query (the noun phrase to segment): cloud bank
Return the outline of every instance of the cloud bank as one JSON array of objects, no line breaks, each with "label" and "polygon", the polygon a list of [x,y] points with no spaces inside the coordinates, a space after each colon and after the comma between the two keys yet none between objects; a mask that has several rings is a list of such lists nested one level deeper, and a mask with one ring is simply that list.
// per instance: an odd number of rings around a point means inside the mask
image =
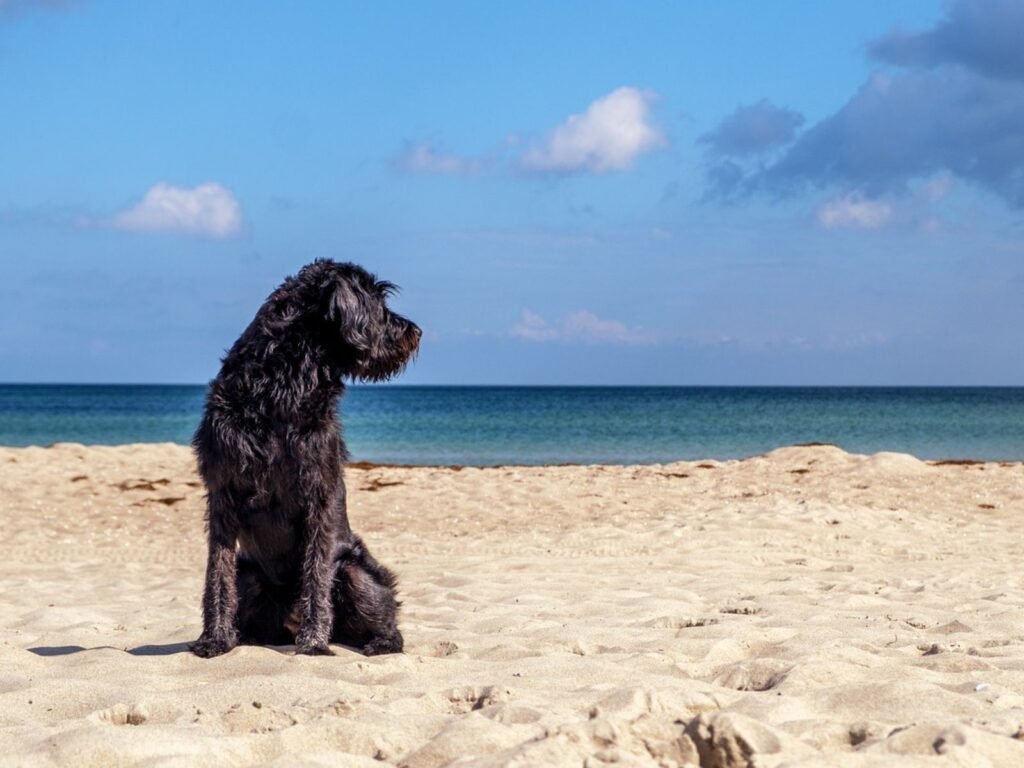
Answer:
[{"label": "cloud bank", "polygon": [[227,238],[237,235],[241,230],[241,207],[230,190],[215,182],[210,182],[191,188],[176,187],[166,183],[159,183],[148,190],[142,200],[132,207],[115,215],[110,222],[115,228],[128,231],[177,233],[216,238]]},{"label": "cloud bank", "polygon": [[806,131],[777,163],[750,179],[750,185],[778,193],[791,193],[806,187],[837,187],[859,191],[868,196],[906,192],[912,180],[948,172],[997,194],[1014,207],[1024,206],[1024,84],[986,79],[958,68],[933,72],[912,71],[895,75],[875,74],[839,111]]},{"label": "cloud bank", "polygon": [[919,32],[895,30],[870,44],[869,51],[875,58],[897,66],[933,68],[945,64],[956,64],[990,78],[1024,80],[1024,4],[1017,0],[958,0],[949,6],[947,16],[932,29]]},{"label": "cloud bank", "polygon": [[[770,163],[755,164],[727,157],[708,169],[706,197],[733,199],[756,193],[782,198],[809,190],[836,190],[842,195],[863,200],[905,195],[921,180],[949,174],[1000,197],[1012,208],[1024,208],[1024,44],[1020,43],[1024,20],[1024,4],[1016,0],[955,0],[936,27],[921,32],[893,31],[868,45],[868,50],[879,62],[897,69],[876,71],[839,110],[796,135]],[[710,133],[706,143],[723,154],[742,155],[737,149],[757,145],[756,139],[744,144],[742,128],[754,122],[750,108],[736,112]],[[782,140],[788,127],[795,129],[795,117],[787,121],[766,107],[761,108],[767,121],[776,116],[779,124],[764,135]]]},{"label": "cloud bank", "polygon": [[762,153],[790,143],[805,120],[803,115],[790,109],[776,106],[765,98],[752,105],[742,106],[722,121],[717,128],[701,136],[699,141],[707,146],[713,154],[730,156],[748,156]]}]

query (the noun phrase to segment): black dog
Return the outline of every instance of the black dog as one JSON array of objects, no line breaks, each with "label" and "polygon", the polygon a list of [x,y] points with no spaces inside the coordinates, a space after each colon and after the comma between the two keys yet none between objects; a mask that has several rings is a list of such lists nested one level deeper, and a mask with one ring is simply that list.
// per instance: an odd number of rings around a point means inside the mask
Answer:
[{"label": "black dog", "polygon": [[415,324],[387,309],[386,298],[396,289],[357,266],[318,259],[274,291],[223,360],[221,371],[209,387],[204,415],[193,440],[201,475],[207,487],[209,553],[203,602],[203,633],[190,649],[199,656],[213,658],[240,643],[295,644],[298,654],[330,654],[329,641],[359,647],[367,655],[400,652],[404,643],[398,628],[394,576],[374,559],[348,525],[342,464],[347,456],[335,410],[344,389],[343,378],[371,381],[385,380],[400,371],[417,350],[421,332]]}]

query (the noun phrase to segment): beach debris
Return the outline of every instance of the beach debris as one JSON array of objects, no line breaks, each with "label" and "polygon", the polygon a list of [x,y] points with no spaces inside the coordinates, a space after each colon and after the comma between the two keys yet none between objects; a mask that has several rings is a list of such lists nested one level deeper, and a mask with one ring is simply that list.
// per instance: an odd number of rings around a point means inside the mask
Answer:
[{"label": "beach debris", "polygon": [[154,480],[140,479],[134,481],[126,480],[112,485],[122,491],[138,490],[153,491],[157,491],[157,486],[170,484],[171,480],[164,478]]},{"label": "beach debris", "polygon": [[368,484],[362,487],[361,490],[366,491],[375,492],[385,487],[403,485],[403,481],[387,481],[374,477],[368,479]]},{"label": "beach debris", "polygon": [[167,506],[172,506],[178,503],[186,500],[186,497],[159,497],[157,498],[149,498],[136,502],[134,502],[132,506],[144,506],[150,503],[158,503]]},{"label": "beach debris", "polygon": [[741,615],[755,615],[761,612],[761,608],[758,606],[744,606],[728,605],[721,608],[720,612],[724,614]]}]

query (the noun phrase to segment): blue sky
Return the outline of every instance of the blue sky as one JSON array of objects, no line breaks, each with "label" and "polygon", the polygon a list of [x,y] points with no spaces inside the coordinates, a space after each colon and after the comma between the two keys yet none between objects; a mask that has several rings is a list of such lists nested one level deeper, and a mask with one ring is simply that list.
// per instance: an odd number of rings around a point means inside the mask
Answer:
[{"label": "blue sky", "polygon": [[403,287],[394,305],[426,330],[420,356],[400,382],[426,384],[1024,384],[1024,46],[1024,4],[1011,0],[873,2],[455,3],[105,2],[101,0],[0,0],[0,381],[204,382],[216,373],[219,357],[282,278],[318,256],[356,261]]}]

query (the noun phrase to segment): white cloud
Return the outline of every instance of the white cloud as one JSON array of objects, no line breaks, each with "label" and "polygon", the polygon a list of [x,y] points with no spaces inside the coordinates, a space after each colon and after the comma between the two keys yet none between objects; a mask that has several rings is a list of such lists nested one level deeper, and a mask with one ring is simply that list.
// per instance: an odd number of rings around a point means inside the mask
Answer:
[{"label": "white cloud", "polygon": [[558,332],[549,326],[543,317],[524,308],[521,321],[511,329],[511,336],[532,341],[548,341],[557,338]]},{"label": "white cloud", "polygon": [[176,187],[166,183],[159,183],[148,190],[142,200],[134,206],[115,215],[111,221],[115,228],[131,231],[180,233],[219,238],[227,238],[238,234],[241,229],[241,208],[231,191],[216,182],[210,182],[191,188]]},{"label": "white cloud", "polygon": [[482,170],[484,162],[477,158],[465,158],[457,155],[436,151],[430,142],[424,142],[417,144],[409,144],[404,151],[398,158],[398,165],[403,169],[410,172],[432,174],[449,174],[454,175],[472,173]]},{"label": "white cloud", "polygon": [[542,316],[524,308],[521,321],[514,326],[510,332],[513,337],[536,342],[556,341],[598,343],[643,344],[654,343],[653,335],[641,330],[630,328],[618,321],[602,319],[590,311],[582,310],[571,313],[558,326],[552,326]]},{"label": "white cloud", "polygon": [[941,174],[933,178],[925,181],[921,184],[920,189],[922,194],[928,202],[937,202],[945,197],[951,191],[953,183],[951,175],[946,174]]},{"label": "white cloud", "polygon": [[619,321],[607,320],[598,317],[592,312],[582,310],[570,314],[565,321],[565,330],[568,337],[589,341],[602,341],[632,344],[648,343],[652,340],[650,336],[642,331],[631,329]]},{"label": "white cloud", "polygon": [[849,195],[826,203],[817,210],[816,219],[821,226],[827,229],[845,228],[868,229],[879,229],[892,219],[893,209],[891,205],[878,201],[867,200],[857,195]]},{"label": "white cloud", "polygon": [[584,113],[572,115],[552,132],[542,146],[529,149],[522,157],[522,162],[527,169],[543,172],[608,172],[628,169],[639,155],[668,144],[664,135],[650,119],[650,106],[656,96],[651,92],[630,87],[621,87],[590,104]]}]

